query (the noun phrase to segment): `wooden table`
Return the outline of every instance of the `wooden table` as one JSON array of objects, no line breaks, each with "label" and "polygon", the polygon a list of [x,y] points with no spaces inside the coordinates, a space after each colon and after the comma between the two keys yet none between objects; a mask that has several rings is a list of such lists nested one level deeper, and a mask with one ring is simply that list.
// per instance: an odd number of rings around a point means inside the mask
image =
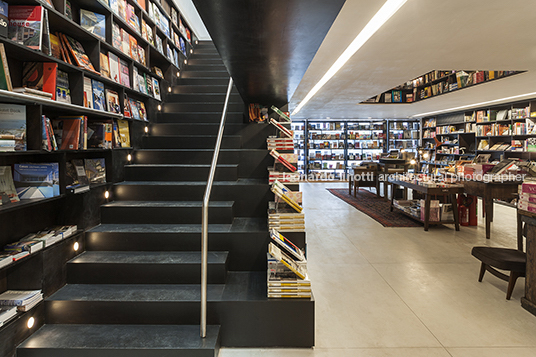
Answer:
[{"label": "wooden table", "polygon": [[[428,187],[405,181],[393,180],[389,179],[389,183],[393,185],[397,185],[423,193],[425,197],[425,217],[424,221],[420,218],[401,210],[400,211],[412,218],[424,223],[424,230],[427,231],[430,224],[455,224],[456,231],[459,231],[459,222],[457,202],[456,195],[464,192],[464,187]],[[452,221],[436,221],[430,222],[430,202],[432,196],[439,196],[445,195],[449,197],[452,204],[454,220]],[[390,208],[393,212],[394,204],[394,195],[392,195]]]},{"label": "wooden table", "polygon": [[[376,187],[376,196],[380,198],[379,189],[378,170],[365,167],[357,167],[349,170],[348,180],[349,184],[349,194],[352,195],[352,188],[353,190],[353,196],[356,197],[357,191],[360,187]],[[360,180],[355,178],[360,175]]]},{"label": "wooden table", "polygon": [[491,223],[493,220],[493,199],[497,199],[510,200],[515,197],[512,195],[518,192],[518,185],[522,183],[521,181],[493,182],[489,182],[466,180],[464,183],[464,189],[466,194],[482,197],[484,201],[484,212],[486,220],[486,238],[489,239],[491,230]]},{"label": "wooden table", "polygon": [[524,222],[526,226],[526,250],[527,257],[525,283],[525,296],[521,298],[521,306],[536,316],[536,214],[531,212],[521,210],[517,209],[518,225],[518,249],[523,250],[523,236],[522,231]]}]

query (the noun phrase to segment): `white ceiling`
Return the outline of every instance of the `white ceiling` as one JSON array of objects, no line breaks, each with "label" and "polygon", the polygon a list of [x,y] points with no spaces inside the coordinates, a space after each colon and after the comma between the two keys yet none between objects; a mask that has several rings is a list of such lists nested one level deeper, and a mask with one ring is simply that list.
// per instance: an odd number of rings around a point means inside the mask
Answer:
[{"label": "white ceiling", "polygon": [[[381,28],[311,100],[293,119],[350,118],[404,118],[418,114],[536,92],[536,0],[408,0],[406,4]],[[383,104],[357,104],[360,102],[432,70],[528,70],[528,72],[410,104],[395,105]],[[289,106],[291,112],[316,83],[383,4],[386,0],[347,0],[298,87],[291,99]]]}]

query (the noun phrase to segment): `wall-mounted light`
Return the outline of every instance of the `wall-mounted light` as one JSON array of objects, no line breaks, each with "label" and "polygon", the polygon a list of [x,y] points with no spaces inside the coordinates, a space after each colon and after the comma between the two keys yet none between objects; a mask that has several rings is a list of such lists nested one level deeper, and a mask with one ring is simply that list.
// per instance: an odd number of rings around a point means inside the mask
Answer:
[{"label": "wall-mounted light", "polygon": [[127,155],[127,159],[129,162],[133,159],[132,158],[131,154],[129,154]]},{"label": "wall-mounted light", "polygon": [[172,89],[171,87],[168,87],[168,92],[171,93]]},{"label": "wall-mounted light", "polygon": [[190,54],[192,54],[193,53],[193,49],[190,49]]},{"label": "wall-mounted light", "polygon": [[159,112],[160,111],[161,111],[162,108],[160,104],[159,104],[157,108]]},{"label": "wall-mounted light", "polygon": [[110,193],[107,189],[107,191],[105,191],[104,195],[105,199],[109,199],[110,195]]},{"label": "wall-mounted light", "polygon": [[34,326],[35,322],[35,321],[34,317],[30,317],[27,321],[27,325],[28,329],[30,329]]},{"label": "wall-mounted light", "polygon": [[146,134],[147,132],[148,134],[149,129],[148,126],[145,126],[144,130]]},{"label": "wall-mounted light", "polygon": [[79,250],[80,247],[78,242],[75,242],[73,245],[73,249],[75,252]]},{"label": "wall-mounted light", "polygon": [[187,64],[187,60],[185,58],[184,63],[185,64]]},{"label": "wall-mounted light", "polygon": [[198,43],[197,39],[195,42],[196,46]]},{"label": "wall-mounted light", "polygon": [[411,165],[415,165],[416,164],[416,160],[415,159],[411,159],[410,162]]},{"label": "wall-mounted light", "polygon": [[177,75],[177,77],[180,77],[180,72],[178,70]]}]

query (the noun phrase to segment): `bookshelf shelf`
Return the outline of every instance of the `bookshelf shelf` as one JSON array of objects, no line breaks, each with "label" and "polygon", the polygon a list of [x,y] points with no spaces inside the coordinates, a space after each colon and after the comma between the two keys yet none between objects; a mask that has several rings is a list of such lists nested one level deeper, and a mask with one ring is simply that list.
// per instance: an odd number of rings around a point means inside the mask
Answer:
[{"label": "bookshelf shelf", "polygon": [[6,203],[0,206],[0,214],[3,213],[28,207],[36,205],[61,199],[65,197],[65,194],[59,194],[61,195],[49,198],[37,199],[32,199],[22,200],[18,202]]}]

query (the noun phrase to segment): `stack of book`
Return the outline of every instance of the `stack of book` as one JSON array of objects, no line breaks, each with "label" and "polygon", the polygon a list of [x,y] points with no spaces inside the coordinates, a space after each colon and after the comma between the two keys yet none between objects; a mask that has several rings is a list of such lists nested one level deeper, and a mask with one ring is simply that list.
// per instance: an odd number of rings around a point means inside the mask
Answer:
[{"label": "stack of book", "polygon": [[17,310],[16,306],[0,306],[0,327],[4,325],[5,323],[17,315]]},{"label": "stack of book", "polygon": [[28,311],[36,305],[43,300],[43,295],[41,290],[22,291],[18,290],[8,290],[1,294],[0,295],[0,306],[4,307],[15,306],[18,311]]},{"label": "stack of book", "polygon": [[293,138],[283,137],[280,138],[275,136],[271,136],[267,138],[267,142],[268,150],[273,150],[271,149],[280,150],[292,150],[294,149],[294,145]]},{"label": "stack of book", "polygon": [[0,251],[0,268],[10,265],[10,264],[53,244],[66,238],[74,234],[77,230],[77,225],[66,225],[64,226],[57,226],[45,229],[36,233],[30,233],[18,241],[8,244],[4,247],[4,251]]},{"label": "stack of book", "polygon": [[518,204],[518,209],[531,212],[536,212],[536,181],[526,179],[520,187],[519,197]]},{"label": "stack of book", "polygon": [[311,298],[311,283],[307,275],[307,261],[302,251],[278,231],[272,228],[270,235],[273,240],[269,245],[267,280],[267,292],[269,298]]}]

